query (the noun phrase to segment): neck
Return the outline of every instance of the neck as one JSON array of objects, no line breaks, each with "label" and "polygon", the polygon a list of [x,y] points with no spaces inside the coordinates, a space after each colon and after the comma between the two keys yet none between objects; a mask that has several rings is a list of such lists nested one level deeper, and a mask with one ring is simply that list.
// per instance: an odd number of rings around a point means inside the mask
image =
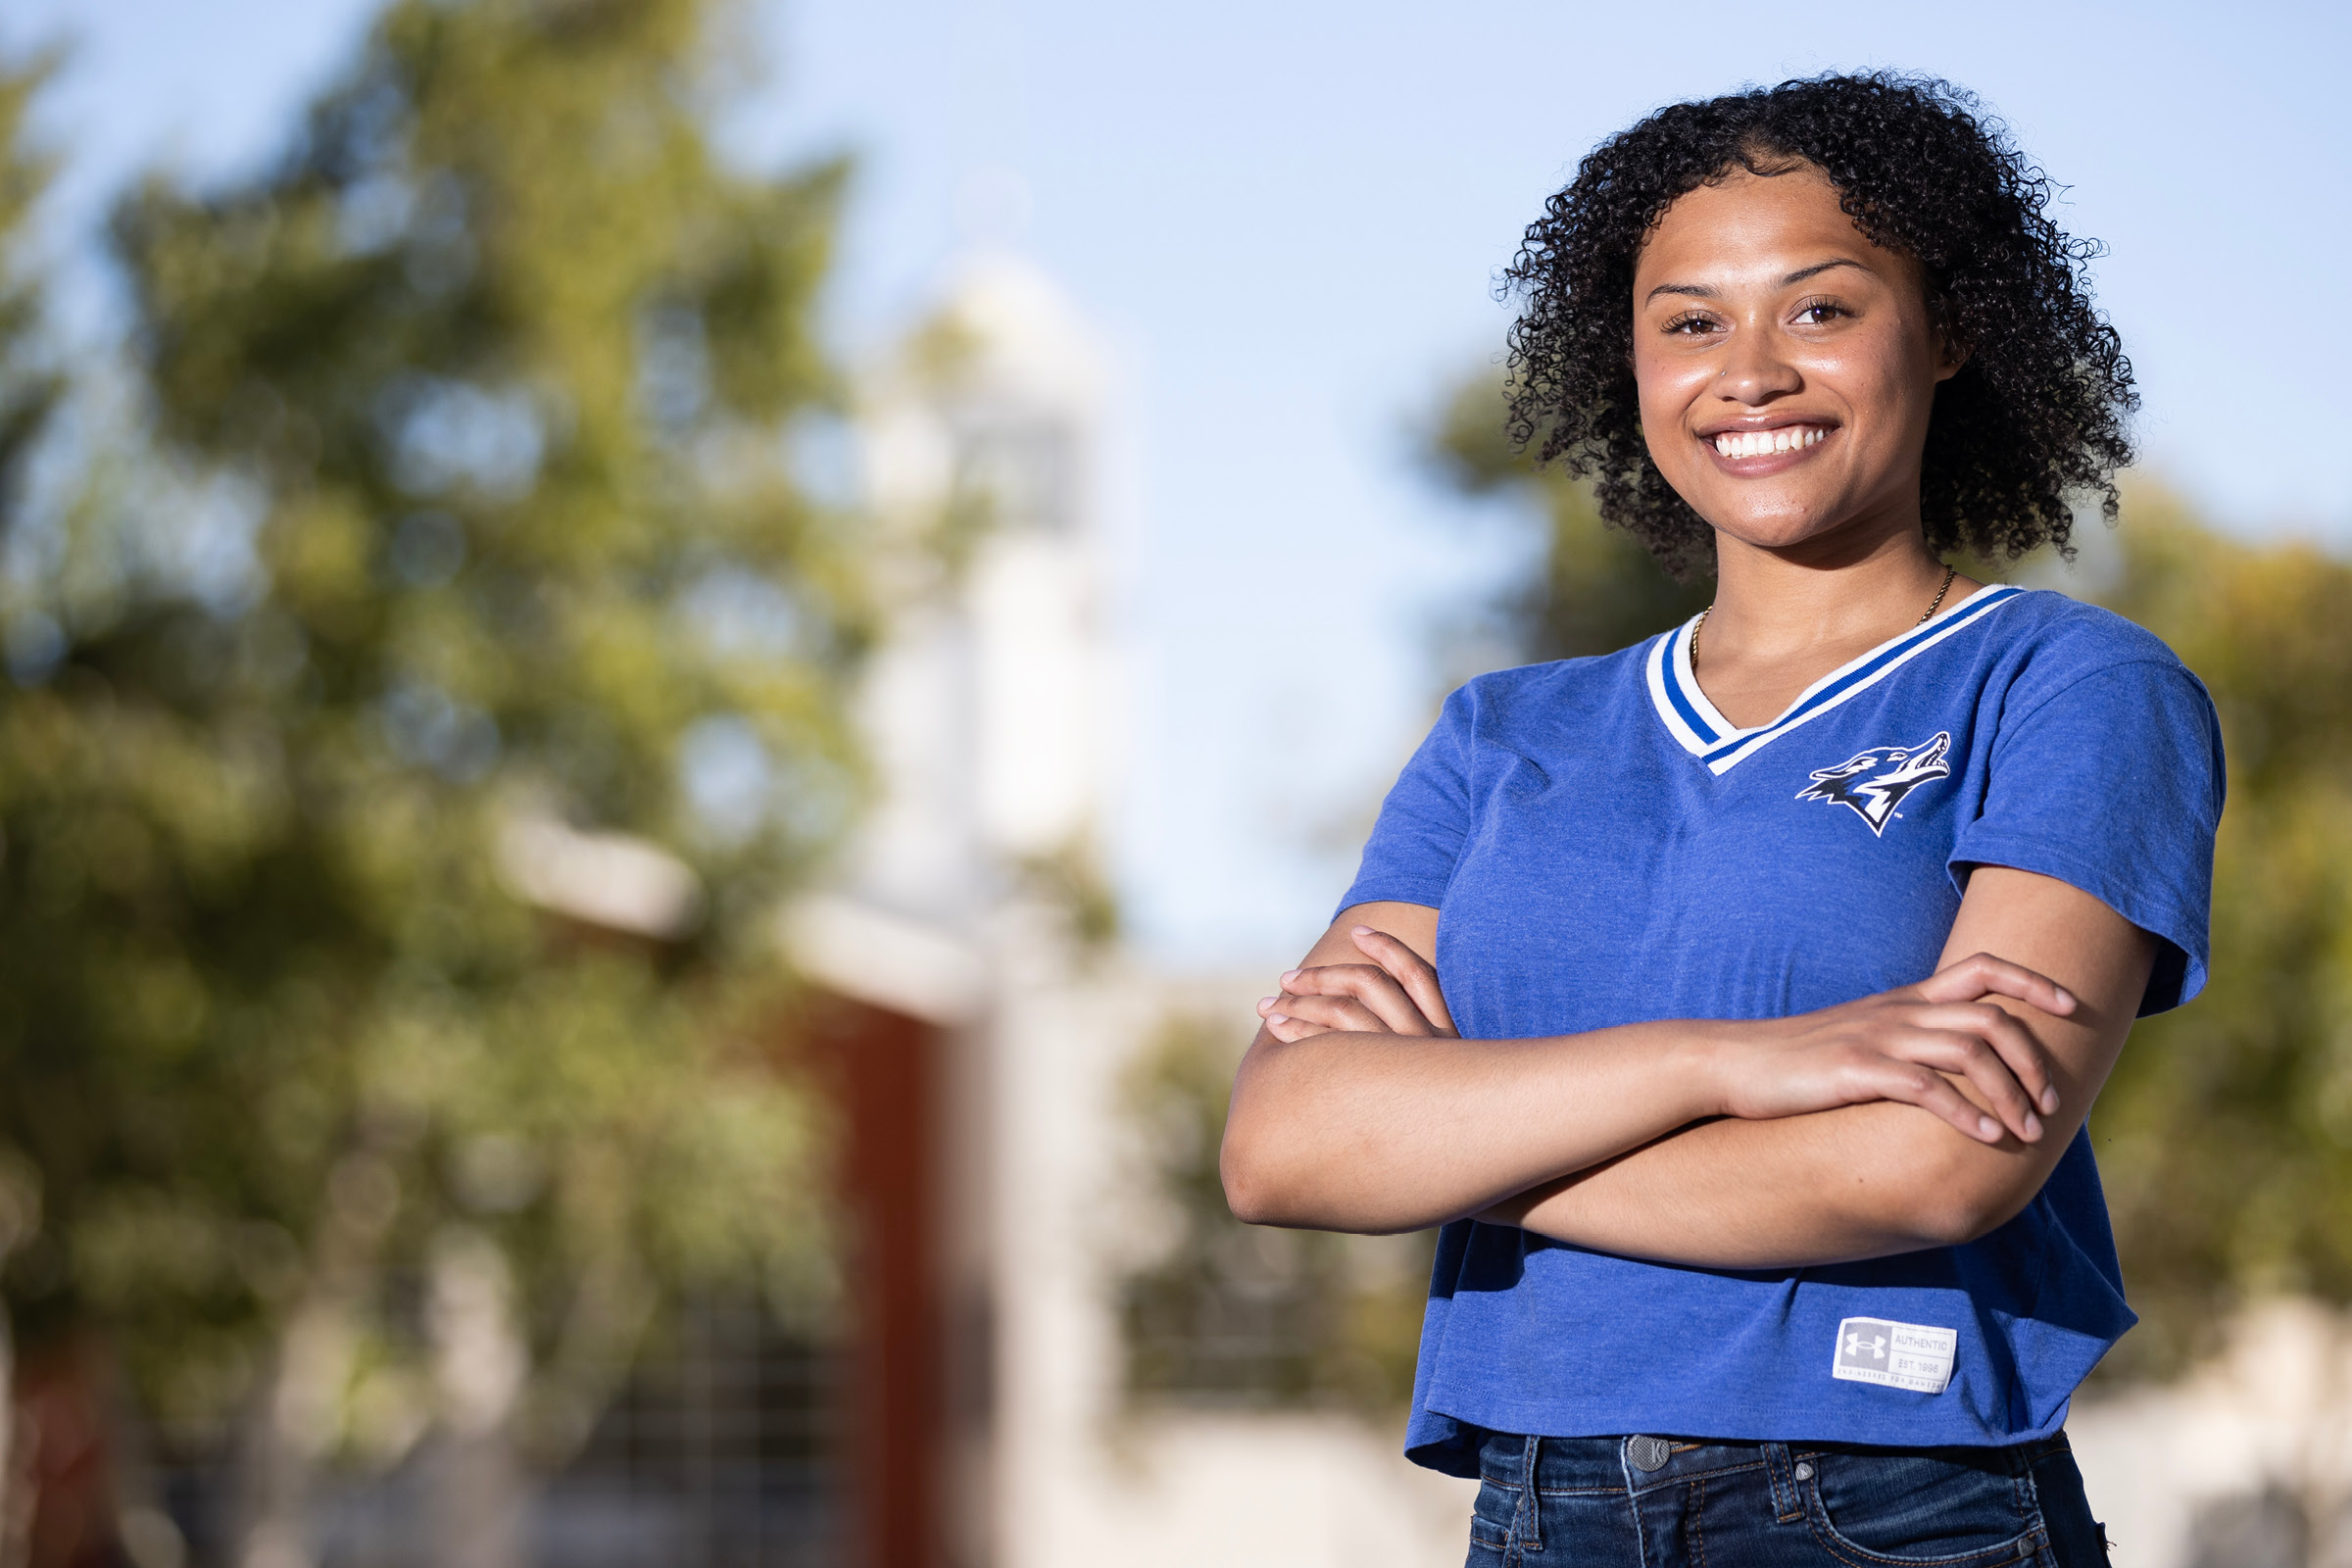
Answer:
[{"label": "neck", "polygon": [[1704,630],[1710,650],[1722,658],[1753,659],[1771,662],[1803,658],[1809,651],[1877,642],[1916,621],[1946,578],[1946,566],[1930,552],[1915,526],[1863,541],[1845,541],[1847,548],[1834,552],[1788,552],[1754,546],[1718,533],[1718,591]]}]

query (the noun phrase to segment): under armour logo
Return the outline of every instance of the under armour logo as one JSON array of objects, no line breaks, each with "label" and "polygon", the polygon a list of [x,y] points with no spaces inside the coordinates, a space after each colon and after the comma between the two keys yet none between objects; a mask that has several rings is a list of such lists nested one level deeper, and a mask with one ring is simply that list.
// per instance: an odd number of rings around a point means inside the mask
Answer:
[{"label": "under armour logo", "polygon": [[1837,1379],[1928,1395],[1940,1394],[1950,1383],[1957,1359],[1957,1330],[1939,1326],[1908,1324],[1877,1318],[1849,1317],[1838,1323],[1832,1376]]}]

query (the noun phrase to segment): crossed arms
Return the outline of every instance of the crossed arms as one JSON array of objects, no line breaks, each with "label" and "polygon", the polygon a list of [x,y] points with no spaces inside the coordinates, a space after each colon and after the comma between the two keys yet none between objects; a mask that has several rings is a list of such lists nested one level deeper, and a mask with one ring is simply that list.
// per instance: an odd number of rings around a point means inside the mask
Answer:
[{"label": "crossed arms", "polygon": [[1783,1020],[1656,1022],[1528,1041],[1458,1041],[1431,966],[1438,911],[1409,904],[1367,904],[1345,911],[1260,1011],[1266,1017],[1238,1073],[1220,1164],[1233,1212],[1249,1223],[1390,1233],[1473,1215],[1617,1254],[1708,1268],[1786,1268],[1872,1257],[1975,1240],[2015,1215],[2038,1191],[2083,1119],[2122,1047],[2154,961],[2157,940],[2072,885],[2031,872],[1985,865],[1974,873],[1936,973],[1918,985]]}]

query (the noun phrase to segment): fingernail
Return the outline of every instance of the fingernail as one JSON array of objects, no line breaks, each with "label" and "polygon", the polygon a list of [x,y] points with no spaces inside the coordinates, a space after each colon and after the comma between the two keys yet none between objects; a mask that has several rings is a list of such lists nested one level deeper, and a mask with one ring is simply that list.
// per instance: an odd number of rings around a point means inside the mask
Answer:
[{"label": "fingernail", "polygon": [[1262,1012],[1274,1006],[1278,1001],[1277,997],[1270,996],[1259,999],[1257,1008]]},{"label": "fingernail", "polygon": [[1277,978],[1286,989],[1292,985],[1302,971],[1298,969],[1293,969],[1284,973]]},{"label": "fingernail", "polygon": [[1267,1015],[1267,1023],[1276,1025],[1287,1024],[1290,1020],[1287,1015],[1276,1012]]},{"label": "fingernail", "polygon": [[1980,1135],[1988,1140],[1997,1140],[2002,1130],[1999,1123],[1991,1116],[1980,1117]]},{"label": "fingernail", "polygon": [[1359,925],[1351,928],[1351,934],[1355,936],[1374,934],[1374,929],[1366,925]]},{"label": "fingernail", "polygon": [[2042,1125],[2038,1117],[2029,1111],[2024,1119],[2024,1140],[2030,1142],[2037,1141],[2041,1134]]},{"label": "fingernail", "polygon": [[2047,1087],[2040,1096],[2041,1110],[2046,1114],[2055,1114],[2059,1108],[2060,1097],[2054,1087]]},{"label": "fingernail", "polygon": [[2056,999],[2061,1005],[2070,1008],[2076,1005],[2076,998],[2064,988],[2056,988]]}]

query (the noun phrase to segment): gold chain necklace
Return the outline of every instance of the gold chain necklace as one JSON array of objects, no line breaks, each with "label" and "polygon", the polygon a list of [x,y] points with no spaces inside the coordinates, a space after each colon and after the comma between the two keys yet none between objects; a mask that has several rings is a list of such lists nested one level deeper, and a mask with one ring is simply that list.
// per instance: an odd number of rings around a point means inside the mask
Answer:
[{"label": "gold chain necklace", "polygon": [[[1952,583],[1956,577],[1956,565],[1947,565],[1946,574],[1928,608],[1912,629],[1925,625],[1935,614],[1944,600]],[[1713,608],[1711,604],[1701,611],[1691,629],[1690,657],[1693,673],[1697,662],[1700,632]]]}]

